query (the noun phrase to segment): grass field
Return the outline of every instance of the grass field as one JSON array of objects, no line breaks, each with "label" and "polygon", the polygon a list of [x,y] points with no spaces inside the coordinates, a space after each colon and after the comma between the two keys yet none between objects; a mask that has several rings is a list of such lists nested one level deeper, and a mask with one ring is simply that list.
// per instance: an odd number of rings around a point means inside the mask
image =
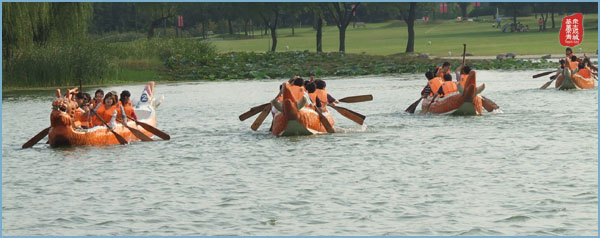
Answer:
[{"label": "grass field", "polygon": [[[558,35],[561,25],[562,16],[555,16],[556,22],[556,29],[548,29],[544,32],[538,32],[537,20],[533,16],[517,18],[523,25],[529,25],[530,32],[507,32],[503,33],[500,29],[491,27],[495,22],[490,15],[478,19],[486,21],[470,22],[444,21],[437,23],[417,23],[415,27],[415,53],[428,53],[433,56],[448,56],[448,52],[452,52],[452,56],[461,55],[463,49],[462,44],[467,43],[467,52],[477,56],[494,56],[500,53],[512,52],[518,55],[535,54],[557,54],[564,53],[564,47],[560,45]],[[382,23],[367,23],[366,27],[354,28],[350,24],[346,33],[346,53],[364,53],[374,55],[386,55],[402,53],[405,51],[407,39],[407,29],[404,21],[393,21]],[[309,26],[295,29],[295,34],[292,38],[291,28],[277,29],[278,39],[277,51],[316,50],[316,31]],[[263,52],[269,50],[270,36],[261,36],[257,30],[254,39],[234,40],[214,38],[214,42],[220,52],[241,51],[248,51]],[[588,53],[595,53],[598,47],[597,14],[585,14],[584,19],[584,35],[582,44],[573,47],[576,54],[579,48]],[[338,29],[334,26],[328,26],[323,28],[323,52],[337,52],[339,45]],[[509,17],[502,17],[503,25],[509,22]],[[551,20],[548,20],[547,28],[551,28]],[[432,45],[427,45],[430,40]]]}]

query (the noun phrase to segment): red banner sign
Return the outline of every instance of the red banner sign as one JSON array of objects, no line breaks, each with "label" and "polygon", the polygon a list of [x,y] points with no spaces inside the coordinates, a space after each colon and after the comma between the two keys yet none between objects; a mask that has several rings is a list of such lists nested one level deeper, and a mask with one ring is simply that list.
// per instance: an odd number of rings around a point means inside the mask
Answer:
[{"label": "red banner sign", "polygon": [[440,13],[447,13],[447,3],[440,3]]},{"label": "red banner sign", "polygon": [[184,25],[183,16],[179,15],[178,18],[178,27],[183,27]]},{"label": "red banner sign", "polygon": [[575,46],[581,43],[583,39],[583,16],[581,13],[577,13],[563,18],[562,23],[561,29],[559,34],[559,38],[561,45],[571,47]]}]

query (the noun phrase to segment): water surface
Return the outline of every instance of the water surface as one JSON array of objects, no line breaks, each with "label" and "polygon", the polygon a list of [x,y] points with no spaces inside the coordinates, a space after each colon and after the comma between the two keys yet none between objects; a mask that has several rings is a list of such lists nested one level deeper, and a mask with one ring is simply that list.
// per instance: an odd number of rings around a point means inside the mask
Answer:
[{"label": "water surface", "polygon": [[[50,148],[42,142],[30,149],[20,150],[21,145],[48,125],[53,91],[4,93],[2,107],[2,234],[7,235],[597,235],[598,213],[598,97],[597,90],[577,91],[538,90],[547,78],[530,79],[537,71],[480,71],[477,82],[486,82],[485,95],[500,105],[502,112],[488,113],[479,117],[433,116],[410,115],[403,110],[418,98],[425,81],[422,75],[403,74],[393,76],[327,79],[329,92],[337,98],[372,93],[375,101],[340,105],[366,115],[365,126],[360,126],[334,112],[338,133],[329,135],[277,138],[269,134],[270,117],[256,132],[249,130],[255,116],[241,123],[237,117],[251,107],[267,102],[277,93],[280,80],[156,84],[156,95],[165,95],[165,101],[158,109],[158,128],[170,134],[171,141],[138,142],[125,146]],[[104,89],[120,91],[128,88],[137,99],[144,85],[126,85]]]}]

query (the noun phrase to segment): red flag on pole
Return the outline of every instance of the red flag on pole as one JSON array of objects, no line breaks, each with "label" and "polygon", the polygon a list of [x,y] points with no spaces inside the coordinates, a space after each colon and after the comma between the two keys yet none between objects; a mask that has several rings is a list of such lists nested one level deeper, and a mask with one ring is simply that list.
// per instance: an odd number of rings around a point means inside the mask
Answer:
[{"label": "red flag on pole", "polygon": [[178,27],[183,27],[184,25],[183,16],[179,15],[178,16]]}]

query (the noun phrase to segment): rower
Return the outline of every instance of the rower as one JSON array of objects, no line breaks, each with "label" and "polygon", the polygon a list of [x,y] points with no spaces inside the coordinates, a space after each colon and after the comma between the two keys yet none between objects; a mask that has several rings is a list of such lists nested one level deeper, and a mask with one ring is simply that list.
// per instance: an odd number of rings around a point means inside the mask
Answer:
[{"label": "rower", "polygon": [[426,76],[428,80],[426,88],[428,86],[430,90],[429,91],[429,96],[434,96],[433,92],[438,92],[439,88],[440,89],[443,82],[441,77],[433,77],[434,75],[433,73],[429,75],[426,72]]},{"label": "rower", "polygon": [[456,73],[456,78],[459,84],[464,88],[468,77],[470,72],[471,72],[471,68],[467,65],[461,65],[463,66],[459,67],[455,73]]},{"label": "rower", "polygon": [[440,78],[441,80],[444,76],[444,74],[450,73],[450,69],[451,65],[449,62],[444,62],[442,66],[435,69],[434,74],[435,76]]},{"label": "rower", "polygon": [[97,110],[100,104],[102,104],[102,103],[104,96],[104,91],[101,89],[97,89],[99,90],[96,90],[94,99],[91,103],[91,107],[93,110]]},{"label": "rower", "polygon": [[89,109],[89,105],[88,104],[90,99],[90,95],[86,93],[78,92],[80,93],[75,94],[75,101],[77,102],[78,106],[78,107],[75,111],[73,121],[73,125],[77,128],[81,128],[86,129],[90,127]]},{"label": "rower", "polygon": [[318,98],[318,102],[317,107],[320,107],[323,111],[327,111],[326,110],[325,106],[329,103],[338,103],[339,101],[332,97],[327,93],[326,86],[326,82],[320,79],[316,79],[318,80],[315,80],[316,89],[315,91],[316,97],[314,102],[316,103]]},{"label": "rower", "polygon": [[[119,118],[123,118],[124,123],[125,122],[127,121],[127,117],[130,117],[136,120],[137,120],[137,117],[133,108],[130,97],[131,95],[129,91],[125,90],[121,92],[120,97],[119,104],[119,108],[117,117]],[[124,112],[126,116],[122,116]]]},{"label": "rower", "polygon": [[116,126],[117,106],[116,108],[117,100],[117,96],[109,92],[105,96],[102,104],[98,104],[100,105],[96,111],[96,117],[94,121],[94,126],[99,126],[104,125],[102,121],[97,117],[101,117],[111,128],[115,128]]},{"label": "rower", "polygon": [[458,85],[454,82],[452,82],[452,78],[450,74],[445,74],[444,76],[444,80],[441,86],[438,90],[438,96],[439,94],[441,99],[442,98],[453,93],[458,91],[457,86]]}]

